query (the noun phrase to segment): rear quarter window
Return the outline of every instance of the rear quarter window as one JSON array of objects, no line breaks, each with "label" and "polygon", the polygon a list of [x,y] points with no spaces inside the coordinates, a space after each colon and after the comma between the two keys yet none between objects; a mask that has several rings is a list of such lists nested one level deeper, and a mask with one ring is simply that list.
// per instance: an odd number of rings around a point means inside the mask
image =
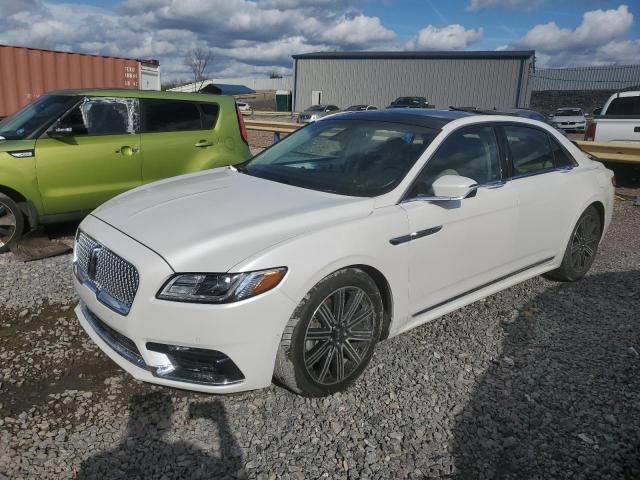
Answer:
[{"label": "rear quarter window", "polygon": [[614,98],[607,108],[605,115],[635,115],[640,116],[640,96],[636,96],[632,97],[624,97]]}]

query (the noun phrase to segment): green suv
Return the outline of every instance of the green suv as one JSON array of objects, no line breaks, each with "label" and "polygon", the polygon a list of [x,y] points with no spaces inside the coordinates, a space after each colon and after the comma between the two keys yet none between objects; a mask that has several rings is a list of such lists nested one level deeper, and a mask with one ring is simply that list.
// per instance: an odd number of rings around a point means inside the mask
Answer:
[{"label": "green suv", "polygon": [[125,191],[146,183],[177,175],[244,162],[251,157],[244,124],[232,97],[197,94],[126,90],[67,90],[46,94],[13,115],[0,121],[0,254],[18,241],[24,230],[38,225],[71,220],[82,217],[105,201]]}]

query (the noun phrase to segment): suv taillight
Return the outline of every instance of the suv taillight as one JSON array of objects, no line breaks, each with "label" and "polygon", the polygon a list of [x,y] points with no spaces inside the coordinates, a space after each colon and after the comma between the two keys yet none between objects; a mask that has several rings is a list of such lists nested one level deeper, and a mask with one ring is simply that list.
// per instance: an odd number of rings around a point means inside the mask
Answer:
[{"label": "suv taillight", "polygon": [[236,111],[242,139],[247,146],[249,144],[248,139],[248,134],[244,121],[243,117],[239,109],[239,108],[236,107]]},{"label": "suv taillight", "polygon": [[598,125],[594,122],[590,124],[585,132],[584,139],[586,141],[594,141],[595,137],[596,129],[596,125]]}]

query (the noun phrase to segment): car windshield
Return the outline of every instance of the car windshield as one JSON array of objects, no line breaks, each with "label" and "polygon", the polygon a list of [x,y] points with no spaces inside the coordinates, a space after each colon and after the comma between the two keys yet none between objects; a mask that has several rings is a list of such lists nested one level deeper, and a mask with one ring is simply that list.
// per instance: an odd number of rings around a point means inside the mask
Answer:
[{"label": "car windshield", "polygon": [[417,97],[400,97],[393,103],[400,104],[416,104],[420,103],[420,99]]},{"label": "car windshield", "polygon": [[558,110],[555,114],[555,116],[582,116],[583,114],[581,110],[579,109],[569,109],[565,110]]},{"label": "car windshield", "polygon": [[349,107],[344,111],[361,111],[366,110],[367,106],[365,105],[353,105]]},{"label": "car windshield", "polygon": [[387,192],[397,186],[437,134],[438,130],[417,126],[394,123],[358,120],[335,119],[322,121],[310,125],[287,137],[250,161],[241,171],[250,175],[295,186],[350,196],[373,197]]},{"label": "car windshield", "polygon": [[66,111],[75,97],[64,95],[45,95],[25,107],[13,115],[6,118],[0,122],[0,136],[10,140],[18,140],[27,139],[49,121],[56,118]]},{"label": "car windshield", "polygon": [[306,111],[323,111],[325,108],[325,106],[323,105],[315,105],[306,109]]}]

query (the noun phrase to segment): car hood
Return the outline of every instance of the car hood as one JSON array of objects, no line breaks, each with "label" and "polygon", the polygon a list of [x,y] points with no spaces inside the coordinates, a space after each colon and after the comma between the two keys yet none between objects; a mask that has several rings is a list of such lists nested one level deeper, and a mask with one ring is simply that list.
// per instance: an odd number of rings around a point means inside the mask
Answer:
[{"label": "car hood", "polygon": [[582,122],[586,121],[584,116],[555,116],[554,115],[553,120],[557,122]]},{"label": "car hood", "polygon": [[349,220],[363,217],[371,213],[374,203],[373,199],[342,196],[291,186],[247,175],[228,168],[221,168],[162,181],[138,188],[117,197],[95,210],[93,215],[145,245],[163,257],[176,272],[224,272],[245,259],[276,244],[313,230]]}]

